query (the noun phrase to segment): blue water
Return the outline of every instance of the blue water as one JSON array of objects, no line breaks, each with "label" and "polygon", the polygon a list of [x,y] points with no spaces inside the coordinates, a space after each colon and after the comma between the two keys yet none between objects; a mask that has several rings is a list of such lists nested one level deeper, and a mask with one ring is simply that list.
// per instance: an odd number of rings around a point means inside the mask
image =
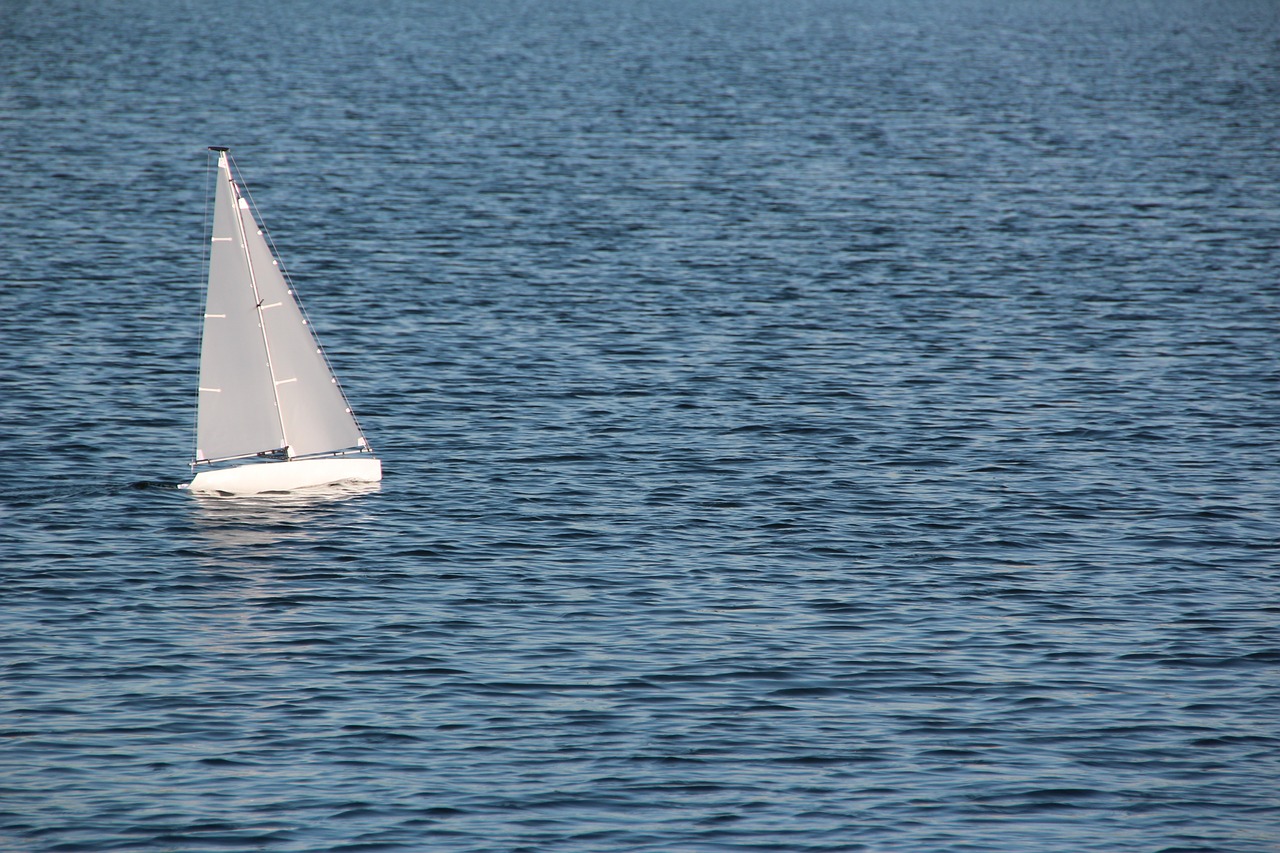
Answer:
[{"label": "blue water", "polygon": [[[0,774],[0,850],[766,851],[1275,851],[1280,849],[1280,147],[1280,6],[1270,1],[749,0],[382,3],[9,0],[0,5]],[[190,475],[209,145],[229,145],[387,473],[379,489],[331,498],[198,499],[174,487]]]}]

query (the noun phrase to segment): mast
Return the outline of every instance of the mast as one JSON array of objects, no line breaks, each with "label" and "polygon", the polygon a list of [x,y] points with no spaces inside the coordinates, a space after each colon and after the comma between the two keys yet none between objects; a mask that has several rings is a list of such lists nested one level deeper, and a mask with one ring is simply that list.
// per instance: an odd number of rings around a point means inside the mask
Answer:
[{"label": "mast", "polygon": [[[275,366],[272,360],[270,341],[267,335],[267,327],[263,312],[263,304],[265,300],[261,297],[251,252],[245,251],[244,258],[251,287],[253,291],[260,332],[271,383],[271,392],[274,405],[275,419],[279,427],[282,446],[287,457],[292,457],[293,453],[289,443],[280,400],[279,390],[280,382],[277,378]],[[233,211],[242,246],[248,246],[248,238],[241,210],[249,210],[248,202],[240,192],[231,171],[227,147],[210,146],[210,150],[217,151],[219,156],[218,169],[227,172],[223,179],[229,182],[232,190],[231,195],[237,208]],[[258,235],[262,233],[261,225],[255,221]]]}]

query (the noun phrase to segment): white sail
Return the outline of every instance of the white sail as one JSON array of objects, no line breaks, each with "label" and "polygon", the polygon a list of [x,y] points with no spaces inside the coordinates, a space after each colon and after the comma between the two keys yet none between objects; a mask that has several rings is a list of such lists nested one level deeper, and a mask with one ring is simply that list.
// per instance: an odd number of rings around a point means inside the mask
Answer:
[{"label": "white sail", "polygon": [[226,151],[219,151],[218,176],[201,360],[196,462],[278,453],[290,458],[365,448],[366,443],[249,207],[234,181]]}]

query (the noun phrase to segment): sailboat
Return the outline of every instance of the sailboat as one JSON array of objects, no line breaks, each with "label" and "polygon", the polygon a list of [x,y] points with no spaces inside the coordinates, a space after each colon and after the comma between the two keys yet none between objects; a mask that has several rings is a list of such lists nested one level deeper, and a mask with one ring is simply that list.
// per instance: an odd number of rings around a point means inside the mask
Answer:
[{"label": "sailboat", "polygon": [[196,447],[192,468],[197,472],[187,488],[198,493],[252,494],[303,489],[351,481],[376,482],[382,478],[381,464],[372,451],[248,202],[233,174],[227,147],[209,146],[217,155],[217,179],[200,363]]}]

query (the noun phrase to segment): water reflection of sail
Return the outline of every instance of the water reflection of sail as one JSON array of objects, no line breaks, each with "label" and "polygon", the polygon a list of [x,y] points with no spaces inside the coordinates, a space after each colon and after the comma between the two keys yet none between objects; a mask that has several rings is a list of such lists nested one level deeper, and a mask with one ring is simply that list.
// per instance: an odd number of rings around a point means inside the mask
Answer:
[{"label": "water reflection of sail", "polygon": [[339,512],[342,517],[338,522],[346,529],[359,526],[361,519],[350,517],[353,507],[343,506],[346,502],[380,491],[380,483],[355,481],[287,493],[229,498],[209,498],[191,503],[196,534],[204,543],[219,549],[230,549],[226,557],[233,561],[260,558],[261,554],[250,556],[241,551],[246,546],[265,546],[295,543],[303,546],[323,536],[323,531],[331,529],[327,516]]}]

